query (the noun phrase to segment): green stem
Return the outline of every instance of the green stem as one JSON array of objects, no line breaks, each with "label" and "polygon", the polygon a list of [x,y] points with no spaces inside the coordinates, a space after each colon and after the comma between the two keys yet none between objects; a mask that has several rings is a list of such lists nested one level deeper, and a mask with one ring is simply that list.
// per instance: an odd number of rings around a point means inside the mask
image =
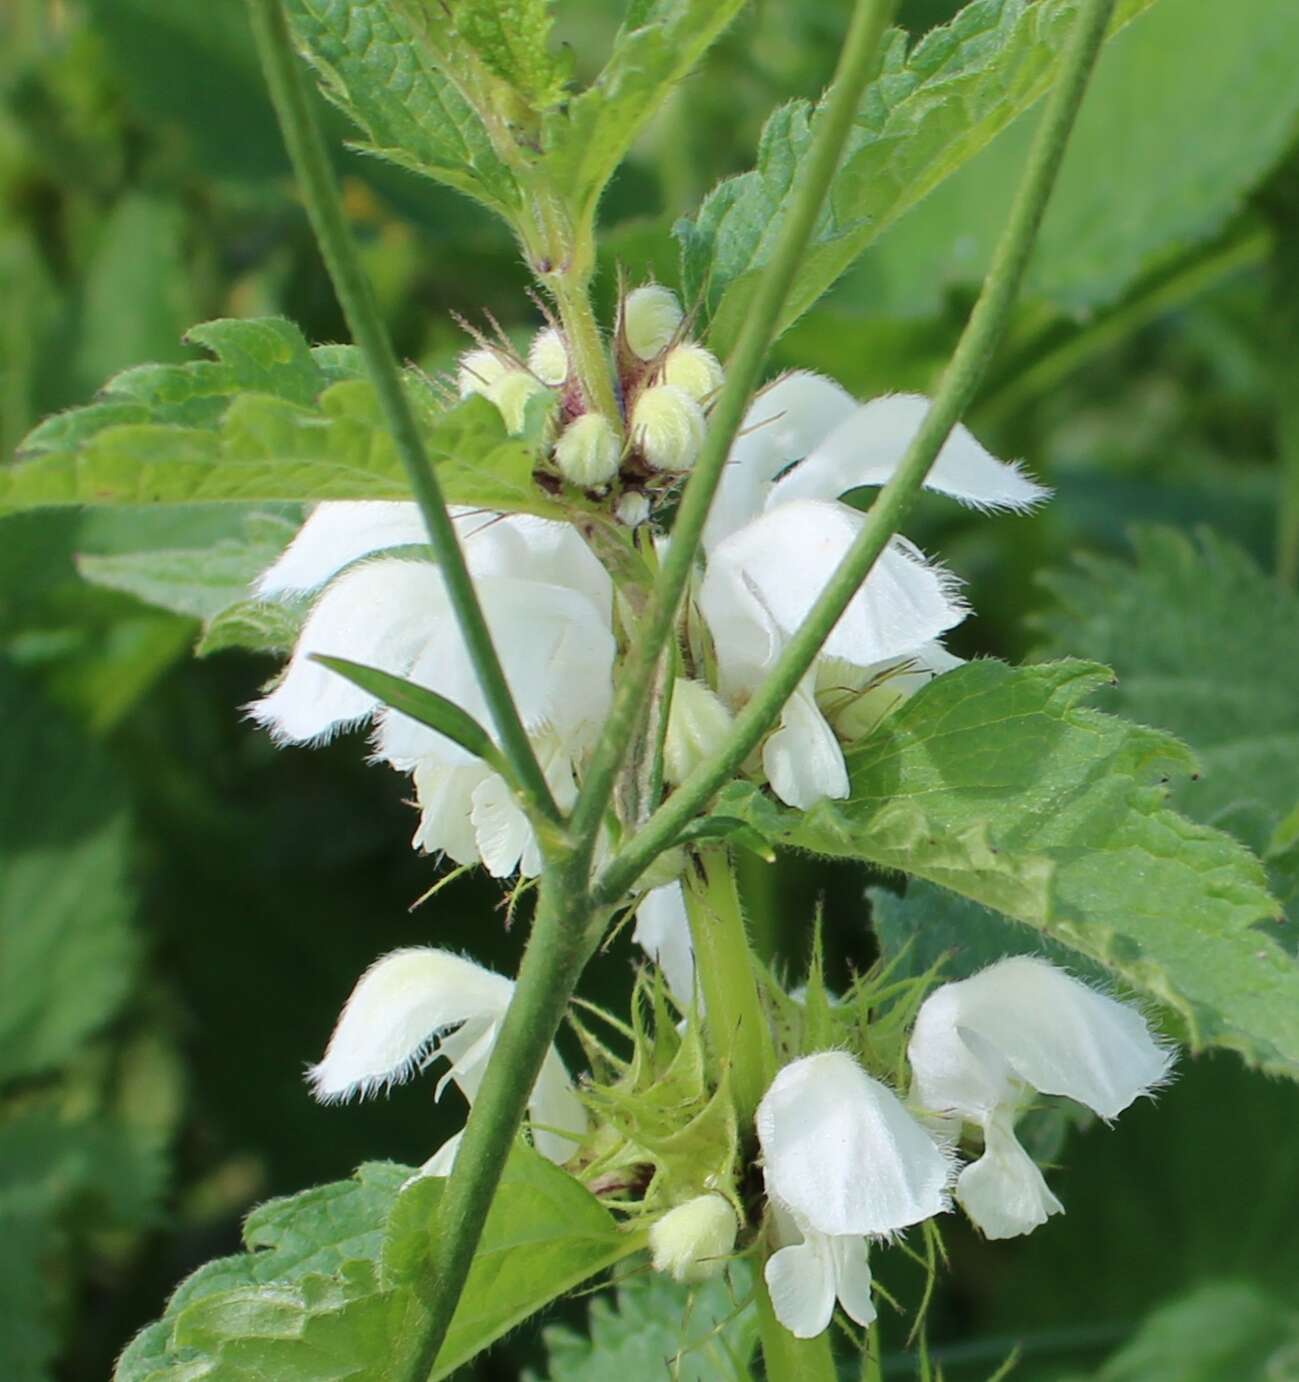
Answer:
[{"label": "green stem", "polygon": [[552,866],[543,877],[533,927],[519,969],[514,994],[504,1015],[484,1077],[473,1103],[454,1164],[430,1226],[433,1271],[428,1310],[406,1382],[422,1382],[432,1375],[438,1354],[460,1298],[497,1187],[532,1090],[574,990],[600,934],[579,902],[581,881],[569,866]]},{"label": "green stem", "polygon": [[593,895],[598,902],[620,896],[723,784],[734,775],[771,726],[895,531],[925,480],[951,430],[973,398],[988,363],[1009,322],[1014,301],[1090,75],[1116,0],[1085,0],[1064,57],[1060,80],[1051,92],[1015,198],[977,302],[922,425],[899,466],[873,503],[862,529],[810,611],[748,703],[737,716],[728,737],[714,756],[698,767],[602,872]]},{"label": "green stem", "polygon": [[722,850],[701,851],[686,879],[685,896],[697,972],[706,1011],[706,1023],[715,1060],[729,1071],[734,1108],[743,1137],[751,1127],[758,1104],[775,1074],[775,1054],[769,1025],[763,1012],[756,985],[754,965],[730,859]]},{"label": "green stem", "polygon": [[711,412],[705,444],[683,493],[670,544],[645,617],[629,653],[610,713],[584,777],[582,792],[572,817],[575,837],[592,839],[609,803],[617,775],[652,685],[652,670],[670,633],[695,559],[707,515],[732,443],[739,429],[796,274],[842,156],[863,91],[876,67],[881,40],[894,7],[893,0],[858,0],[830,94],[805,165],[800,170],[798,191],[769,265],[762,278],[736,347],[727,363],[725,383]]},{"label": "green stem", "polygon": [[756,1295],[760,1337],[767,1382],[834,1382],[837,1376],[828,1330],[811,1340],[798,1340],[778,1322],[763,1277],[759,1272]]},{"label": "green stem", "polygon": [[253,28],[265,76],[317,241],[354,338],[359,347],[419,508],[467,649],[486,700],[506,758],[535,813],[557,824],[561,817],[513,701],[436,476],[402,386],[398,364],[346,222],[338,187],[293,46],[281,0],[249,0]]},{"label": "green stem", "polygon": [[623,429],[622,418],[615,396],[609,356],[585,286],[575,284],[570,274],[559,273],[542,277],[558,309],[572,368],[576,374],[588,405],[608,419],[620,437]]}]

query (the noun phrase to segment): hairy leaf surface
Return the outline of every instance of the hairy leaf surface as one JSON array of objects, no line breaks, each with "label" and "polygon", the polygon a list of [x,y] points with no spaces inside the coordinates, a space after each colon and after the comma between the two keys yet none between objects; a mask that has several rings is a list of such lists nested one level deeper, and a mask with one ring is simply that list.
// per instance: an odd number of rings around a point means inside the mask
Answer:
[{"label": "hairy leaf surface", "polygon": [[719,794],[718,813],[745,817],[776,841],[827,855],[858,858],[935,883],[1035,927],[1178,1012],[1193,1045],[1223,1045],[1270,1069],[1299,1076],[1299,966],[1274,936],[1279,908],[1268,892],[1261,863],[1232,838],[1172,811],[1164,779],[1195,767],[1188,749],[1166,734],[1099,713],[1082,703],[1109,680],[1107,668],[1066,661],[1021,669],[981,660],[938,678],[899,709],[873,736],[848,752],[850,798],[820,803],[805,815],[785,810],[750,784],[735,783]]},{"label": "hairy leaf surface", "polygon": [[[948,24],[929,33],[907,53],[904,35],[894,31],[884,50],[880,73],[866,92],[826,206],[801,264],[781,322],[785,327],[798,318],[873,240],[1039,99],[1051,85],[1079,7],[1078,0],[974,0]],[[825,107],[802,100],[785,105],[771,116],[761,136],[755,170],[720,183],[703,203],[695,219],[680,226],[684,285],[690,301],[703,303],[713,316],[709,343],[724,356],[733,346],[763,268],[773,253],[798,192],[799,174]],[[1114,32],[1154,0],[1120,0],[1111,26]]]}]

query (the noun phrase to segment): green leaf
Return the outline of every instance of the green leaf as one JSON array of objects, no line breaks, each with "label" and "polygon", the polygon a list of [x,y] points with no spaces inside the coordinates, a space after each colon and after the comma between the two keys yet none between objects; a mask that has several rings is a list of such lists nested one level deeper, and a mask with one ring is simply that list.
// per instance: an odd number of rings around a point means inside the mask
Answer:
[{"label": "green leaf", "polygon": [[[211,322],[190,331],[189,338],[213,349],[218,359],[177,366],[142,366],[110,380],[97,403],[50,418],[26,438],[20,463],[0,469],[0,510],[67,504],[176,504],[409,498],[405,476],[368,380],[341,376],[355,357],[310,350],[295,326],[280,319]],[[562,517],[568,510],[533,482],[533,451],[527,442],[508,436],[497,408],[477,395],[443,411],[420,376],[410,373],[406,389],[449,503]]]},{"label": "green leaf", "polygon": [[485,763],[509,782],[512,778],[511,771],[486,730],[462,708],[441,695],[408,680],[346,659],[314,653],[313,660],[377,697],[381,702],[445,736]]},{"label": "green leaf", "polygon": [[302,602],[242,600],[225,607],[207,622],[195,648],[196,656],[203,657],[235,647],[260,652],[288,652],[293,648],[306,616],[306,606]]},{"label": "green leaf", "polygon": [[[1293,140],[1299,99],[1290,57],[1299,44],[1299,10],[1267,0],[1241,0],[1229,7],[1206,5],[1199,0],[1163,0],[1112,41],[1092,80],[1027,270],[1024,293],[1073,310],[1110,304],[1167,251],[1183,251],[1219,232]],[[928,313],[937,310],[945,289],[982,278],[1027,154],[1034,121],[1025,117],[959,170],[868,252],[843,288],[844,305],[861,304],[877,314]]]},{"label": "green leaf", "polygon": [[1018,668],[980,660],[935,679],[889,717],[874,735],[847,752],[851,795],[844,801],[823,801],[804,814],[786,810],[750,784],[734,783],[719,795],[716,812],[748,819],[774,841],[832,856],[858,858],[938,884],[1032,926],[1100,964],[1134,989],[1168,1005],[1182,1018],[1191,1045],[1222,1045],[1269,1069],[1299,1077],[1299,966],[1273,936],[1277,912],[1260,863],[1235,840],[1169,809],[1165,777],[1194,767],[1190,753],[1169,735],[1099,713],[1082,702],[1110,679],[1106,668],[1076,661]]},{"label": "green leaf", "polygon": [[[439,1356],[436,1377],[447,1376],[496,1339],[550,1302],[642,1246],[642,1236],[620,1231],[610,1213],[570,1175],[523,1145],[514,1148],[496,1195],[461,1301]],[[426,1280],[429,1225],[443,1182],[425,1177],[402,1194],[391,1218],[383,1263],[392,1280],[409,1284],[416,1291]]]},{"label": "green leaf", "polygon": [[[180,1376],[229,1382],[253,1376],[296,1382],[395,1375],[424,1315],[422,1295],[428,1284],[429,1227],[444,1182],[434,1178],[417,1179],[405,1189],[411,1169],[378,1162],[361,1167],[355,1178],[274,1201],[251,1214],[244,1228],[247,1253],[209,1263],[181,1285],[161,1320],[138,1335],[119,1360],[116,1382],[165,1382]],[[522,1144],[512,1153],[438,1364],[443,1377],[552,1300],[638,1248],[640,1239],[621,1232],[610,1214],[575,1180]]]},{"label": "green leaf", "polygon": [[478,114],[438,66],[411,26],[389,0],[288,0],[289,17],[307,54],[317,70],[324,93],[366,133],[361,148],[458,189],[512,222],[522,203],[522,195],[512,173],[497,155]]},{"label": "green leaf", "polygon": [[1132,532],[1135,562],[1091,556],[1044,578],[1059,604],[1041,624],[1049,654],[1067,647],[1112,665],[1119,677],[1113,701],[1120,712],[1178,735],[1192,746],[1203,768],[1202,779],[1177,789],[1173,801],[1187,814],[1235,834],[1259,852],[1269,848],[1275,828],[1294,806],[1299,769],[1299,596],[1280,585],[1239,548],[1205,530],[1194,540],[1172,529],[1149,527]]},{"label": "green leaf", "polygon": [[552,19],[549,0],[461,0],[447,11],[457,37],[475,51],[489,71],[515,89],[529,108],[539,112],[560,103],[569,74],[569,64],[557,58],[550,50]]},{"label": "green leaf", "polygon": [[610,57],[591,86],[545,119],[543,134],[547,176],[578,210],[578,219],[593,215],[596,202],[636,136],[661,107],[669,91],[690,72],[743,6],[742,0],[655,0],[626,21],[616,38]]},{"label": "green leaf", "polygon": [[751,1375],[748,1365],[757,1344],[757,1312],[752,1300],[752,1271],[745,1263],[733,1263],[728,1276],[688,1288],[661,1274],[644,1270],[622,1276],[612,1297],[600,1296],[591,1303],[587,1336],[562,1327],[548,1327],[543,1333],[549,1357],[546,1382],[606,1382],[614,1377],[624,1382],[647,1382],[670,1376],[676,1382],[747,1382]]},{"label": "green leaf", "polygon": [[1215,1282],[1201,1285],[1152,1313],[1132,1340],[1092,1375],[1094,1382],[1221,1382],[1225,1378],[1250,1379],[1281,1378],[1290,1374],[1299,1351],[1299,1314],[1258,1285],[1241,1282]]},{"label": "green leaf", "polygon": [[[781,323],[782,329],[798,318],[873,241],[1044,94],[1051,84],[1079,6],[1078,0],[973,0],[947,25],[931,31],[906,54],[904,36],[895,32],[884,50],[880,75],[866,92],[827,204],[796,277]],[[824,109],[799,100],[774,112],[763,131],[755,170],[720,183],[703,203],[694,221],[680,224],[683,282],[688,298],[713,313],[709,344],[724,356],[733,346],[761,273],[775,247],[797,193],[800,169]],[[1111,30],[1115,32],[1154,0],[1119,0]]]},{"label": "green leaf", "polygon": [[5,751],[0,757],[0,1081],[47,1072],[68,1059],[83,1041],[116,1013],[133,982],[138,953],[127,874],[131,830],[118,776],[103,754],[0,660],[0,717],[4,723]]},{"label": "green leaf", "polygon": [[76,564],[83,577],[95,584],[136,596],[144,602],[207,622],[235,603],[245,599],[254,580],[274,562],[297,531],[298,524],[278,516],[255,512],[242,516],[246,534],[216,540],[204,546],[148,549],[107,554],[82,553]]}]

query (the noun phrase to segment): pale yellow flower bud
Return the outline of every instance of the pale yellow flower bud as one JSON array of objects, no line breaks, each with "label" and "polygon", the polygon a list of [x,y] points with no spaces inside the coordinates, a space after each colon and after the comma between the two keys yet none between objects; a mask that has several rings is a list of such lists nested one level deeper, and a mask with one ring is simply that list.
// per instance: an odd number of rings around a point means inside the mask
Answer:
[{"label": "pale yellow flower bud", "polygon": [[555,460],[562,475],[571,482],[584,488],[607,484],[618,472],[621,449],[618,439],[609,420],[599,413],[589,413],[575,419],[561,435],[555,449]]},{"label": "pale yellow flower bud", "polygon": [[534,338],[528,353],[528,365],[533,374],[544,384],[551,387],[558,387],[566,381],[569,371],[569,362],[563,339],[556,329],[549,327],[539,332]]},{"label": "pale yellow flower bud", "polygon": [[486,394],[511,368],[498,353],[486,348],[479,348],[467,352],[460,357],[457,379],[460,396],[464,398],[474,394]]},{"label": "pale yellow flower bud", "polygon": [[664,747],[664,777],[670,785],[680,785],[694,768],[714,751],[729,730],[732,718],[730,711],[713,691],[700,682],[678,677],[674,685],[667,732]]},{"label": "pale yellow flower bud", "polygon": [[651,507],[648,497],[640,492],[633,491],[623,494],[617,503],[616,518],[625,526],[634,528],[649,520]]},{"label": "pale yellow flower bud", "polygon": [[723,385],[723,371],[719,360],[704,347],[694,343],[684,343],[673,348],[665,359],[662,378],[664,383],[677,387],[701,403],[712,396]]},{"label": "pale yellow flower bud", "polygon": [[650,1230],[649,1241],[654,1267],[679,1282],[699,1282],[718,1275],[724,1269],[726,1258],[733,1250],[738,1230],[737,1218],[729,1202],[720,1194],[712,1192],[696,1197],[674,1208],[654,1223]]},{"label": "pale yellow flower bud", "polygon": [[652,360],[670,343],[684,316],[678,299],[669,289],[657,284],[649,284],[633,290],[625,300],[623,308],[623,333],[628,346],[635,356],[644,361]]},{"label": "pale yellow flower bud", "polygon": [[703,413],[695,399],[675,386],[663,384],[646,389],[637,399],[632,412],[633,437],[648,465],[656,471],[680,472],[689,470],[697,458],[703,443],[706,425]]},{"label": "pale yellow flower bud", "polygon": [[524,429],[527,406],[533,398],[550,392],[532,374],[522,370],[511,370],[502,374],[485,392],[501,413],[507,429],[512,434],[520,434]]}]

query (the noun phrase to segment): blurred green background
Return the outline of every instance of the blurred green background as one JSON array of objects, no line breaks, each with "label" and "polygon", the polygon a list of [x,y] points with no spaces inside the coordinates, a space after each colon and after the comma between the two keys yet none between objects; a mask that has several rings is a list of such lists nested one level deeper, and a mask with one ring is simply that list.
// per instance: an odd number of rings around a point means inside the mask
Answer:
[{"label": "blurred green background", "polygon": [[[497,889],[469,879],[411,910],[440,871],[407,847],[414,820],[397,776],[368,765],[359,735],[323,751],[277,750],[240,715],[275,664],[240,652],[191,658],[197,624],[83,580],[96,555],[218,541],[238,515],[189,510],[149,515],[54,512],[0,519],[0,1377],[93,1382],[187,1271],[238,1244],[239,1219],[258,1199],[345,1175],[367,1157],[420,1162],[462,1119],[454,1092],[440,1110],[425,1079],[371,1106],[319,1109],[301,1080],[359,971],[393,946],[430,941],[512,970],[521,937],[505,927]],[[1299,433],[1299,230],[1295,151],[1299,21],[1288,4],[1163,0],[1107,53],[1015,324],[969,421],[996,454],[1023,456],[1059,495],[1038,518],[992,520],[926,502],[908,532],[965,577],[976,613],[952,640],[956,652],[1011,657],[1067,643],[1042,576],[1089,552],[1128,561],[1131,525],[1207,526],[1248,553],[1276,611],[1254,625],[1198,623],[1209,565],[1187,568],[1183,620],[1197,675],[1245,687],[1220,724],[1170,711],[1163,722],[1204,749],[1249,715],[1248,679],[1272,679],[1293,708],[1299,616],[1270,573],[1293,577]],[[257,73],[241,0],[6,0],[0,11],[0,448],[7,458],[37,418],[88,399],[108,375],[139,361],[186,359],[185,328],[215,315],[289,314],[314,342],[345,338]],[[1282,1376],[1299,1300],[1295,1141],[1299,1093],[1221,1058],[1188,1062],[1177,1085],[1110,1131],[1092,1126],[1057,1150],[1066,1215],[1024,1243],[984,1244],[953,1220],[929,1341],[950,1378],[988,1377],[1019,1343],[1018,1377],[1243,1377]],[[672,227],[722,175],[748,167],[763,118],[781,99],[817,93],[832,71],[847,4],[755,3],[641,141],[606,199],[601,295],[611,303],[616,270],[676,282]],[[1032,117],[1013,128],[881,240],[837,289],[778,344],[775,365],[823,368],[859,393],[930,386],[964,319],[1024,148]],[[328,113],[350,211],[400,353],[438,371],[463,343],[452,312],[527,332],[535,323],[520,259],[503,228],[453,194],[343,149],[344,121]],[[830,966],[839,981],[873,957],[865,870],[788,859],[745,878],[759,946],[795,974],[806,960],[813,904],[823,901]],[[619,14],[599,0],[560,0],[559,30],[584,78],[596,71]],[[1152,1310],[1196,1290],[1151,1356],[1104,1363]],[[482,1379],[547,1369],[539,1333],[522,1330],[478,1365]],[[619,1006],[635,961],[625,937],[591,971],[584,994]],[[1139,666],[1147,628],[1120,610],[1097,654]],[[885,1376],[914,1376],[904,1319],[885,1310]],[[877,1259],[877,1273],[904,1303],[915,1299],[915,1273],[896,1252]],[[956,10],[948,0],[913,0],[900,19],[918,34]],[[1241,831],[1261,849],[1282,813]],[[580,1325],[584,1301],[560,1314]]]}]

